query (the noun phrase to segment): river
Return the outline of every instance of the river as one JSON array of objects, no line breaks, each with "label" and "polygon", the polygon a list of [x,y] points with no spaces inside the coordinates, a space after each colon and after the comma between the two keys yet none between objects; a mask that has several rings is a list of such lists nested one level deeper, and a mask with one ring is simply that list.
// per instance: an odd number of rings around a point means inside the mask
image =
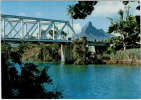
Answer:
[{"label": "river", "polygon": [[[133,66],[115,65],[79,65],[63,64],[59,64],[49,63],[47,64],[49,67],[48,72],[47,72],[49,75],[53,80],[53,82],[55,90],[61,91],[63,95],[63,98],[68,99],[74,99],[72,98],[79,99],[107,99],[111,98],[114,99],[118,99],[141,98],[141,67],[137,66]],[[46,84],[44,88],[48,88]]]}]

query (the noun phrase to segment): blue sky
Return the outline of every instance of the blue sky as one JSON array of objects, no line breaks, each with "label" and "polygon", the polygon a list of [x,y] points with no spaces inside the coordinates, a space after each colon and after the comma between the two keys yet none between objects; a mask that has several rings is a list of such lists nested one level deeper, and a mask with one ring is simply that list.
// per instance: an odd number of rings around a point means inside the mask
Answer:
[{"label": "blue sky", "polygon": [[[2,1],[1,4],[1,13],[5,14],[16,15],[26,16],[33,17],[45,18],[52,19],[67,20],[71,21],[69,16],[67,14],[67,9],[70,4],[74,4],[77,2],[72,1],[68,2],[64,1],[35,1],[20,1],[16,2],[12,1]],[[107,30],[109,25],[110,25],[110,21],[105,17],[108,17],[117,18],[117,11],[118,13],[119,9],[123,9],[123,6],[121,2],[119,1],[100,1],[95,7],[95,9],[90,16],[89,15],[86,19],[80,20],[81,19],[75,20],[74,21],[74,30],[75,28],[76,32],[80,32],[81,29],[84,25],[90,21],[91,21],[96,28],[105,30],[105,31]],[[140,13],[135,10],[136,5],[138,4],[136,3],[131,3],[131,13],[134,14],[138,14]]]}]

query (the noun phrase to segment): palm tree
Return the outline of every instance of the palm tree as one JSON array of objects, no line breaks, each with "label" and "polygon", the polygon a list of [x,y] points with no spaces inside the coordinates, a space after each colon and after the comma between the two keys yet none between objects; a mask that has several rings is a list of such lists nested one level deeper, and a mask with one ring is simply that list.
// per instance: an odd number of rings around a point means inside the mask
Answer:
[{"label": "palm tree", "polygon": [[121,8],[118,13],[119,14],[121,19],[123,20],[124,15],[123,17],[124,13],[124,12]]},{"label": "palm tree", "polygon": [[129,12],[130,6],[129,5],[129,1],[124,1],[121,3],[123,3],[125,11],[127,16],[129,16]]},{"label": "palm tree", "polygon": [[69,5],[68,9],[67,10],[69,16],[71,17],[72,21],[72,28],[73,26],[73,21],[74,9],[73,11],[74,7],[73,5]]}]

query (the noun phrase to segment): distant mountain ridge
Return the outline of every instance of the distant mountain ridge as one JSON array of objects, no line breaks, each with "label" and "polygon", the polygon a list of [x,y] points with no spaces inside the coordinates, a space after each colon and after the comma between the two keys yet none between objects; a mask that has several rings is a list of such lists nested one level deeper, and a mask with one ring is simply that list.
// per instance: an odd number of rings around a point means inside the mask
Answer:
[{"label": "distant mountain ridge", "polygon": [[105,40],[109,38],[113,37],[113,35],[107,33],[102,29],[98,29],[92,25],[92,22],[88,22],[84,27],[82,27],[81,31],[78,35],[77,33],[77,37],[87,37],[88,42],[89,41],[93,41],[97,40],[97,41],[101,40]]}]

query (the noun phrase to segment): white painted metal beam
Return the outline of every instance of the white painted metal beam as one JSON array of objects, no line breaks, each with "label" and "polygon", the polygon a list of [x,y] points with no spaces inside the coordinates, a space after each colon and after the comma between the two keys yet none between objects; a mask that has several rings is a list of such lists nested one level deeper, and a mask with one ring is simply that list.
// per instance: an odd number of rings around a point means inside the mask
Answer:
[{"label": "white painted metal beam", "polygon": [[[5,30],[8,31],[8,37],[10,33],[11,34],[13,35],[8,38],[16,38],[18,34],[19,35],[21,36],[21,39],[25,39],[25,38],[29,39],[29,35],[34,35],[34,36],[36,35],[35,32],[38,31],[37,36],[37,37],[40,41],[41,37],[42,26],[48,26],[46,30],[45,31],[46,36],[47,36],[49,31],[53,29],[53,39],[54,41],[56,37],[61,36],[62,32],[67,25],[73,33],[74,35],[75,33],[75,32],[71,26],[68,21],[61,20],[57,20],[41,18],[28,17],[22,16],[7,15],[1,14],[1,27],[2,25],[1,29],[1,33],[4,37],[6,35]],[[61,29],[59,28],[57,27],[60,27],[56,25],[57,23],[60,24],[64,24]],[[57,30],[58,34],[56,35],[55,33]],[[9,24],[11,27],[11,29],[9,29]],[[32,26],[30,25],[33,24]],[[30,26],[30,30],[29,28]]]},{"label": "white painted metal beam", "polygon": [[[7,21],[8,23],[11,27],[11,28],[14,27],[13,24],[9,21]],[[14,28],[14,32],[15,30],[16,32],[18,31]]]},{"label": "white painted metal beam", "polygon": [[60,34],[61,37],[61,34],[67,24],[68,23],[65,23],[59,32],[57,36],[57,38]]},{"label": "white painted metal beam", "polygon": [[53,25],[53,21],[52,23],[51,21],[47,29],[45,31],[47,37],[48,33]]},{"label": "white painted metal beam", "polygon": [[22,18],[21,21],[21,35],[22,37],[20,38],[24,38],[24,24]]},{"label": "white painted metal beam", "polygon": [[29,17],[21,16],[9,15],[1,14],[1,17],[4,18],[12,18],[25,19],[29,19],[39,21],[52,21],[56,22],[65,23],[69,21],[59,20],[47,19],[43,18]]},{"label": "white painted metal beam", "polygon": [[34,27],[37,23],[33,24],[31,28],[29,30],[25,35],[23,38],[29,37],[29,34]]},{"label": "white painted metal beam", "polygon": [[[16,37],[19,33],[20,32],[22,27],[20,27],[20,29],[16,32],[12,38],[16,38]],[[20,35],[21,35],[21,34],[20,33]]]},{"label": "white painted metal beam", "polygon": [[8,36],[10,36],[8,35],[12,33],[12,32],[19,23],[18,21],[12,28],[12,30],[11,28],[7,35]]},{"label": "white painted metal beam", "polygon": [[32,32],[30,36],[33,36],[34,32],[37,30],[38,26],[37,23],[35,27],[35,28]]},{"label": "white painted metal beam", "polygon": [[38,21],[37,25],[38,23],[38,29],[37,38],[40,39],[41,37],[41,28],[40,21]]}]

